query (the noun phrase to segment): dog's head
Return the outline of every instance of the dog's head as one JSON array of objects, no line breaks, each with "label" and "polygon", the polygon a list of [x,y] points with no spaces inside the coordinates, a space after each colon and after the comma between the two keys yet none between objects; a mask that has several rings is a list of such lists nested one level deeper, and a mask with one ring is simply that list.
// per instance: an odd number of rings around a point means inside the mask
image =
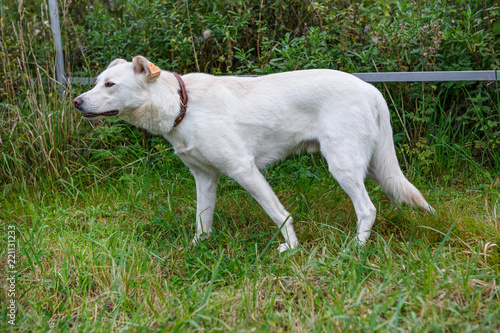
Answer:
[{"label": "dog's head", "polygon": [[109,64],[106,70],[101,73],[97,78],[94,88],[89,91],[84,93],[73,100],[75,107],[82,113],[84,118],[89,119],[96,119],[122,115],[134,110],[148,101],[148,92],[147,85],[154,83],[161,74],[161,70],[142,56],[135,56],[131,63],[121,59],[116,59]]}]

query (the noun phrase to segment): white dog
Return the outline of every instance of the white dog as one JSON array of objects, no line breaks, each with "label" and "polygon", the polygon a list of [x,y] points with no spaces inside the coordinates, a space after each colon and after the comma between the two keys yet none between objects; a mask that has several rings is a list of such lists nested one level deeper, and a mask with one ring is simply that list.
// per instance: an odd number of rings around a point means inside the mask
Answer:
[{"label": "white dog", "polygon": [[175,152],[190,169],[196,180],[197,205],[195,242],[211,234],[217,184],[222,173],[234,179],[252,195],[281,230],[286,242],[279,246],[280,251],[297,247],[299,243],[293,228],[293,221],[259,170],[291,153],[303,151],[311,152],[320,151],[327,161],[331,173],[352,200],[358,220],[357,235],[360,244],[364,244],[370,235],[376,216],[376,212],[363,183],[367,176],[378,182],[391,200],[421,207],[430,212],[434,211],[421,194],[405,177],[399,167],[394,147],[388,107],[381,93],[373,86],[349,74],[332,70],[312,70],[289,72],[250,78],[218,76],[197,73],[181,76],[160,69],[142,56],[136,56],[131,63],[121,59],[114,60],[98,78],[93,89],[74,99],[73,103],[86,119],[93,119],[117,116],[156,135],[163,135],[173,146]]}]

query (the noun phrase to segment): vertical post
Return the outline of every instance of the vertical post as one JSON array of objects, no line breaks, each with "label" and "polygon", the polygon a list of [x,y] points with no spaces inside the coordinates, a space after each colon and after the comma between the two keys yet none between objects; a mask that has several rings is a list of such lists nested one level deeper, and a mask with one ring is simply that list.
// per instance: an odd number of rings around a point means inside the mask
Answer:
[{"label": "vertical post", "polygon": [[62,86],[65,84],[66,80],[64,66],[64,61],[62,45],[59,17],[58,9],[57,0],[49,0],[49,6],[51,25],[56,52],[55,64],[56,66],[56,74],[57,80],[60,85],[60,90],[62,96],[63,94]]}]

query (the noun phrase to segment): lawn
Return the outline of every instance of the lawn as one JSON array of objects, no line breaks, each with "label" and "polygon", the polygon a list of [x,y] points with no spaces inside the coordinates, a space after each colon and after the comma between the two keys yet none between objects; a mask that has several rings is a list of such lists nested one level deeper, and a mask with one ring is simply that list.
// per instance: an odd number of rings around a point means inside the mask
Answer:
[{"label": "lawn", "polygon": [[[366,185],[378,215],[370,240],[362,248],[356,244],[356,218],[352,203],[329,173],[321,155],[293,156],[262,171],[286,209],[292,213],[300,247],[280,254],[276,248],[282,240],[278,229],[253,198],[231,179],[221,178],[211,238],[194,246],[196,204],[194,179],[162,138],[154,137],[117,119],[89,123],[76,113],[71,100],[91,87],[56,83],[55,51],[47,0],[1,2],[0,31],[0,228],[2,235],[0,270],[6,277],[0,300],[0,332],[196,332],[368,332],[500,332],[500,90],[497,82],[399,82],[375,84],[389,103],[396,150],[404,173],[437,211],[434,215],[408,206],[393,206],[377,184],[367,179]],[[500,8],[491,1],[440,0],[426,1],[314,1],[280,0],[262,1],[85,0],[59,2],[66,75],[93,78],[114,59],[143,55],[165,70],[181,73],[202,72],[217,75],[260,75],[308,68],[330,68],[352,73],[385,72],[499,70]]]},{"label": "lawn", "polygon": [[498,177],[445,177],[439,180],[427,180],[410,167],[406,172],[438,213],[433,215],[405,206],[394,208],[375,183],[367,180],[367,188],[378,210],[374,233],[366,246],[358,247],[354,239],[356,227],[354,210],[347,196],[328,173],[323,159],[318,155],[293,157],[263,172],[286,207],[293,212],[296,230],[302,247],[279,255],[277,248],[280,238],[277,228],[254,200],[231,179],[223,178],[219,186],[213,234],[209,240],[193,246],[195,211],[195,185],[189,171],[167,150],[167,162],[161,159],[140,160],[108,177],[104,173],[85,186],[76,181],[61,181],[60,190],[51,192],[35,191],[5,193],[1,218],[6,240],[8,226],[16,225],[15,298],[16,305],[15,326],[9,324],[5,305],[2,314],[2,330],[38,331],[216,331],[295,332],[318,331],[332,332],[349,331],[498,331],[500,327],[500,236]]}]

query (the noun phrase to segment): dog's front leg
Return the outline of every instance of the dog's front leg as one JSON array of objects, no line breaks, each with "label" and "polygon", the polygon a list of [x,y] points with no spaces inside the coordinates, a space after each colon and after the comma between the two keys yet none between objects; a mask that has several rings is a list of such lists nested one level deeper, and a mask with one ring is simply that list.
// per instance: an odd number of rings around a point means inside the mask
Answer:
[{"label": "dog's front leg", "polygon": [[204,170],[198,169],[197,170],[191,169],[192,173],[195,178],[197,195],[197,204],[196,223],[197,227],[196,234],[192,243],[196,243],[200,240],[207,239],[212,230],[213,216],[215,205],[217,184],[220,178],[220,174],[213,172],[208,172]]},{"label": "dog's front leg", "polygon": [[280,252],[290,249],[296,248],[300,245],[293,227],[293,220],[289,213],[284,208],[268,183],[255,164],[254,160],[252,159],[249,161],[243,162],[238,169],[238,171],[229,175],[235,180],[253,196],[271,218],[281,230],[281,232],[286,242],[281,244],[278,248]]}]

